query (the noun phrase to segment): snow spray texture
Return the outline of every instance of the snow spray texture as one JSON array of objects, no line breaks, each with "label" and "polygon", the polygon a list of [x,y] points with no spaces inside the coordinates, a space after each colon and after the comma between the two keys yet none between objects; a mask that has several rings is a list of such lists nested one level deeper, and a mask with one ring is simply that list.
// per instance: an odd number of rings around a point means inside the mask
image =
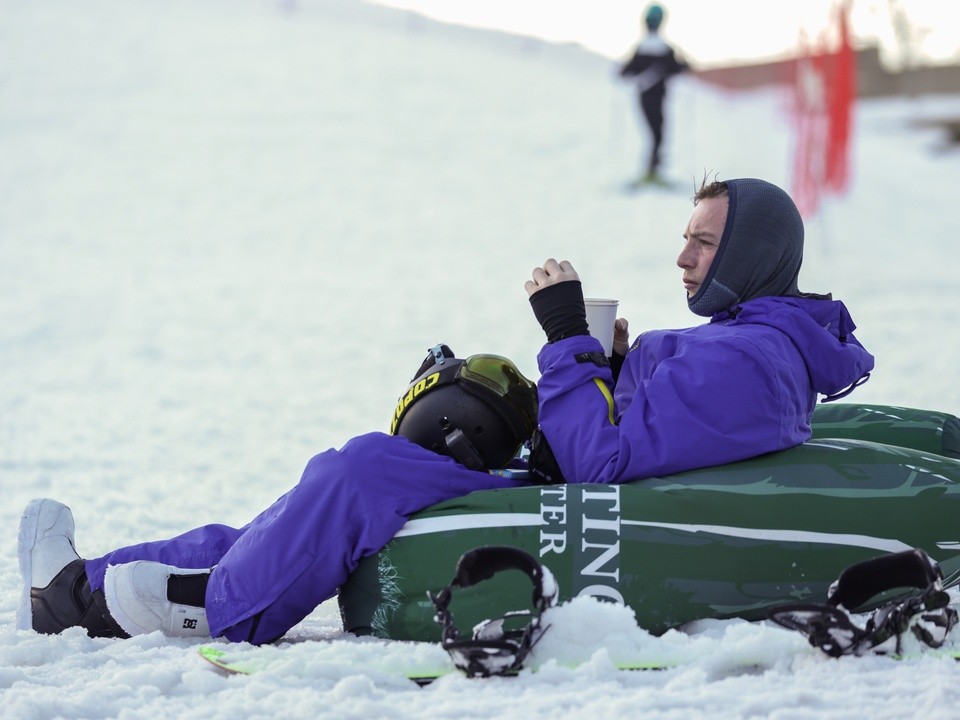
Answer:
[{"label": "snow spray texture", "polygon": [[[274,646],[267,645],[250,647],[205,645],[198,648],[198,656],[220,670],[230,675],[247,675],[270,673],[285,677],[314,677],[325,672],[352,669],[362,674],[380,673],[404,677],[423,687],[442,677],[462,672],[451,661],[439,662],[426,666],[421,662],[412,661],[407,664],[388,660],[381,663],[365,660],[361,665],[345,664],[341,661],[322,662],[312,656],[307,660],[291,659],[286,651],[294,645],[282,643]],[[665,671],[686,666],[701,660],[717,657],[719,648],[690,657],[679,657],[674,653],[666,653],[659,659],[650,653],[634,661],[613,663],[617,671]],[[732,660],[728,657],[724,659],[725,676],[739,669],[747,673],[772,664],[769,653],[758,653],[756,657],[746,656]],[[951,648],[925,649],[898,655],[888,655],[891,660],[912,660],[921,658],[934,658],[960,660],[960,651]],[[542,667],[536,663],[530,663],[523,670],[538,672]],[[325,641],[332,648],[348,640]],[[565,662],[560,666],[575,668],[583,663]],[[510,676],[518,673],[512,671],[503,674]]]},{"label": "snow spray texture", "polygon": [[[957,418],[948,414],[883,406],[837,405],[814,416],[836,437],[820,437],[795,448],[736,463],[619,485],[535,486],[478,492],[439,504],[414,515],[385,549],[364,559],[338,595],[346,631],[394,639],[437,641],[438,631],[427,593],[446,586],[448,570],[470,549],[490,545],[509,545],[527,552],[549,568],[559,584],[559,602],[584,594],[631,606],[642,628],[657,633],[700,618],[762,619],[769,608],[782,603],[821,600],[842,569],[880,554],[921,548],[942,566],[948,588],[960,579],[960,460],[956,459],[960,429]],[[479,587],[465,589],[458,598],[457,621],[464,628],[488,618],[493,597],[497,606],[522,607],[529,603],[529,582],[519,573],[503,573]]]}]

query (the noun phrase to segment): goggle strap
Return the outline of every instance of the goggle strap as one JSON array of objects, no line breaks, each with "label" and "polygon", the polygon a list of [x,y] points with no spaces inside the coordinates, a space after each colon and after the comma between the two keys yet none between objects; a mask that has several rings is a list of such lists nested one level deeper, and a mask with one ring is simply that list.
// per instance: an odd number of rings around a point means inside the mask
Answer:
[{"label": "goggle strap", "polygon": [[455,428],[445,436],[444,441],[447,449],[452,457],[470,470],[481,471],[485,469],[483,462],[474,446],[464,432],[460,428]]}]

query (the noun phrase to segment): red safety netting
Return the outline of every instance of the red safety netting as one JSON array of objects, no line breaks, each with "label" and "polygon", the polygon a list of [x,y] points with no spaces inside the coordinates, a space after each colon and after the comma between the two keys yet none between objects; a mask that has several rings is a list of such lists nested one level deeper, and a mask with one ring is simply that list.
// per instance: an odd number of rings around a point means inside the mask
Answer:
[{"label": "red safety netting", "polygon": [[819,207],[822,196],[829,192],[839,194],[848,187],[850,176],[850,153],[853,107],[856,94],[856,60],[850,38],[848,17],[850,5],[849,1],[841,3],[836,12],[839,46],[832,52],[822,49],[813,50],[804,47],[795,65],[793,115],[796,137],[793,170],[792,194],[802,214],[806,217],[813,215]]}]

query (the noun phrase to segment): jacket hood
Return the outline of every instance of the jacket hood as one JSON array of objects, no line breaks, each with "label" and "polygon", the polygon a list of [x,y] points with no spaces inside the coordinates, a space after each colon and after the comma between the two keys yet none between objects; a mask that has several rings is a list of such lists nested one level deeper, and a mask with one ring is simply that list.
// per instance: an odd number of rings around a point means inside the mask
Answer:
[{"label": "jacket hood", "polygon": [[728,206],[726,223],[712,264],[698,292],[688,300],[689,309],[700,316],[708,317],[735,304],[766,296],[784,295],[788,296],[799,295],[797,280],[803,257],[804,229],[800,214],[790,196],[779,187],[760,179],[744,178],[726,181]]},{"label": "jacket hood", "polygon": [[728,324],[750,323],[766,325],[777,329],[788,335],[804,360],[814,390],[826,396],[825,400],[838,399],[828,397],[839,394],[866,379],[874,366],[874,358],[852,334],[856,327],[844,303],[836,300],[799,297],[761,297],[716,314],[710,321]]}]

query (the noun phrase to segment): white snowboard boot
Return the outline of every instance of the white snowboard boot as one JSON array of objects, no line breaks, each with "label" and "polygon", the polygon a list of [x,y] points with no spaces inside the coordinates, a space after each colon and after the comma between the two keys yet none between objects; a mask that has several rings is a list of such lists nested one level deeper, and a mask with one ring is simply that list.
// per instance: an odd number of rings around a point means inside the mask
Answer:
[{"label": "white snowboard boot", "polygon": [[18,629],[34,631],[45,634],[56,634],[69,627],[80,626],[85,628],[89,635],[96,637],[127,637],[108,614],[102,591],[91,592],[83,561],[74,548],[74,522],[70,508],[56,501],[44,498],[31,500],[22,514],[18,538],[18,557],[23,583],[16,619]]},{"label": "white snowboard boot", "polygon": [[[158,630],[169,637],[211,637],[202,600],[202,592],[194,592],[198,606],[169,600],[170,588],[188,582],[191,576],[209,575],[209,570],[184,569],[152,561],[138,561],[108,567],[105,575],[104,592],[109,612],[123,630],[131,636],[150,633]],[[199,588],[204,590],[206,578],[195,577]]]}]

